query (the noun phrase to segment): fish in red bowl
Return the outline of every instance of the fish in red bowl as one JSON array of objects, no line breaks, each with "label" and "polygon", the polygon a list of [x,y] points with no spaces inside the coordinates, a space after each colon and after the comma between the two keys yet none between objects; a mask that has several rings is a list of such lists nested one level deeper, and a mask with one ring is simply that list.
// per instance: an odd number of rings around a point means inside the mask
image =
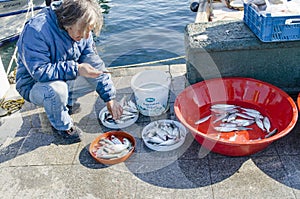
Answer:
[{"label": "fish in red bowl", "polygon": [[95,138],[91,143],[89,147],[89,152],[92,157],[97,161],[100,163],[105,164],[117,164],[125,161],[131,156],[135,149],[136,142],[133,136],[130,134],[126,132],[122,131],[110,131],[105,133],[104,133]]},{"label": "fish in red bowl", "polygon": [[174,110],[176,115],[179,120],[193,135],[196,140],[204,147],[214,152],[229,156],[247,156],[258,152],[266,148],[273,142],[287,135],[294,127],[298,118],[298,114],[297,107],[293,99],[286,93],[277,87],[265,82],[250,78],[233,77],[231,78],[219,78],[206,80],[187,87],[177,96],[174,105]]}]

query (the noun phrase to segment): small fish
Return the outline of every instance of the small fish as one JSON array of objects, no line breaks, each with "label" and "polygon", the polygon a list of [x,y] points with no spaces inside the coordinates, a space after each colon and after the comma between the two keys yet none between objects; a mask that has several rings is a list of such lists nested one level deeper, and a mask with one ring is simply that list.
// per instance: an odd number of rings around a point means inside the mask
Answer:
[{"label": "small fish", "polygon": [[244,127],[252,125],[255,121],[253,120],[239,119],[237,119],[230,122],[233,123],[237,125],[238,126],[244,126]]},{"label": "small fish", "polygon": [[211,111],[218,114],[227,113],[235,113],[239,111],[240,110],[234,109],[236,108],[225,109],[211,108],[210,109]]},{"label": "small fish", "polygon": [[221,114],[217,117],[218,118],[214,120],[213,123],[215,123],[224,119],[229,115],[226,113],[223,114]]},{"label": "small fish", "polygon": [[110,145],[104,146],[105,151],[107,149],[109,149],[109,153],[112,154],[120,153],[121,152],[130,146],[126,144],[113,144],[115,145]]},{"label": "small fish", "polygon": [[200,119],[194,123],[197,125],[200,124],[206,121],[210,118],[211,118],[212,115],[209,115],[201,119]]},{"label": "small fish", "polygon": [[230,114],[227,118],[227,122],[230,122],[236,119],[237,115],[234,113],[232,114]]},{"label": "small fish", "polygon": [[260,113],[256,114],[258,113],[250,112],[242,112],[254,118],[257,118],[262,119],[263,117]]},{"label": "small fish", "polygon": [[245,114],[241,113],[236,113],[237,116],[245,119],[254,119],[254,118]]},{"label": "small fish", "polygon": [[102,73],[107,73],[112,74],[114,72],[108,71],[102,71]]},{"label": "small fish", "polygon": [[114,143],[110,140],[106,138],[103,138],[99,140],[105,143],[110,145],[114,145]]},{"label": "small fish", "polygon": [[230,132],[234,131],[247,130],[252,130],[252,128],[242,127],[237,127],[239,126],[235,127],[225,127],[220,126],[218,127],[214,127],[214,129],[220,132]]},{"label": "small fish", "polygon": [[116,138],[113,134],[110,139],[114,144],[122,144],[121,139],[120,141],[117,137]]},{"label": "small fish", "polygon": [[237,127],[237,124],[231,123],[222,123],[221,122],[220,127]]},{"label": "small fish", "polygon": [[269,119],[267,118],[269,117],[264,117],[263,120],[263,124],[265,128],[268,133],[270,132],[271,124]]},{"label": "small fish", "polygon": [[239,106],[228,104],[215,104],[211,106],[211,108],[216,109],[231,109],[236,108]]},{"label": "small fish", "polygon": [[175,127],[174,128],[172,132],[172,135],[178,138],[180,138],[181,137],[180,130],[177,126]]},{"label": "small fish", "polygon": [[159,137],[157,136],[152,137],[148,138],[147,142],[150,143],[155,144],[159,144],[165,141],[166,140],[163,140]]},{"label": "small fish", "polygon": [[229,132],[236,131],[239,129],[236,127],[227,127],[221,126],[219,127],[214,127],[214,129],[220,132]]},{"label": "small fish", "polygon": [[265,134],[265,138],[268,138],[272,136],[277,133],[277,129],[275,128],[274,130],[270,132],[266,135]]},{"label": "small fish", "polygon": [[160,128],[157,128],[156,132],[158,136],[159,137],[163,140],[166,141],[168,137],[169,133],[168,135],[168,132],[165,131]]},{"label": "small fish", "polygon": [[257,115],[261,115],[262,114],[258,111],[254,109],[246,108],[241,107],[241,109],[249,113],[249,112]]},{"label": "small fish", "polygon": [[178,142],[178,140],[176,139],[170,139],[168,140],[163,142],[157,145],[162,146],[169,146],[174,144]]},{"label": "small fish", "polygon": [[264,127],[263,122],[259,119],[261,118],[256,117],[258,118],[255,118],[255,121],[257,125],[262,131],[266,131]]}]

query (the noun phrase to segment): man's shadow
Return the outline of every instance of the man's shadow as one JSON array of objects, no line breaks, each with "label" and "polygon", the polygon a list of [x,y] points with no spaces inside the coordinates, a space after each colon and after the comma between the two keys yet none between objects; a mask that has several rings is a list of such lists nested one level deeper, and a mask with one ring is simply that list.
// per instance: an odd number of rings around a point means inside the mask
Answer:
[{"label": "man's shadow", "polygon": [[[57,145],[67,145],[72,144],[62,138],[58,135],[52,130],[51,125],[43,109],[39,108],[32,104],[26,102],[16,117],[22,117],[17,119],[23,123],[21,124],[16,124],[9,129],[10,131],[17,130],[15,134],[13,132],[9,134],[15,136],[11,137],[8,137],[6,141],[0,146],[0,163],[3,163],[33,151],[41,147],[48,146],[52,144]],[[7,118],[6,120],[10,119],[15,120],[12,118]],[[1,131],[8,130],[6,129],[2,129]]]}]

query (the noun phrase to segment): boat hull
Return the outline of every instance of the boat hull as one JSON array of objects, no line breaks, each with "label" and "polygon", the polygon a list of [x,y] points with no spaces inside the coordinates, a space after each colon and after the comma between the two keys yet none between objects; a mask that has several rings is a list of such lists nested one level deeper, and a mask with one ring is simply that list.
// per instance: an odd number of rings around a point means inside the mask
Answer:
[{"label": "boat hull", "polygon": [[[25,22],[27,11],[28,13],[29,3],[31,1],[23,0],[0,0],[0,20],[1,18],[0,27],[0,46],[1,46],[6,43],[9,42],[16,40],[22,30],[23,26]],[[34,13],[36,13],[45,6],[45,1],[43,0],[33,0],[33,3]],[[22,19],[24,20],[19,20]]]}]

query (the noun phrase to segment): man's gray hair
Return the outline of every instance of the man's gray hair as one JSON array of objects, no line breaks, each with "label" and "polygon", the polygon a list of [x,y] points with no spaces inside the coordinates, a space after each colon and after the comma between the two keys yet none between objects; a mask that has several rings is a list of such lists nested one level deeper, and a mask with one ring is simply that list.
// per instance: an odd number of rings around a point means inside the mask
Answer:
[{"label": "man's gray hair", "polygon": [[60,27],[63,28],[69,27],[77,23],[78,22],[80,22],[83,27],[81,28],[85,29],[92,25],[93,25],[93,31],[97,36],[100,32],[101,28],[103,24],[103,18],[100,6],[96,0],[63,0],[61,5],[55,9],[55,10],[58,20]]}]

